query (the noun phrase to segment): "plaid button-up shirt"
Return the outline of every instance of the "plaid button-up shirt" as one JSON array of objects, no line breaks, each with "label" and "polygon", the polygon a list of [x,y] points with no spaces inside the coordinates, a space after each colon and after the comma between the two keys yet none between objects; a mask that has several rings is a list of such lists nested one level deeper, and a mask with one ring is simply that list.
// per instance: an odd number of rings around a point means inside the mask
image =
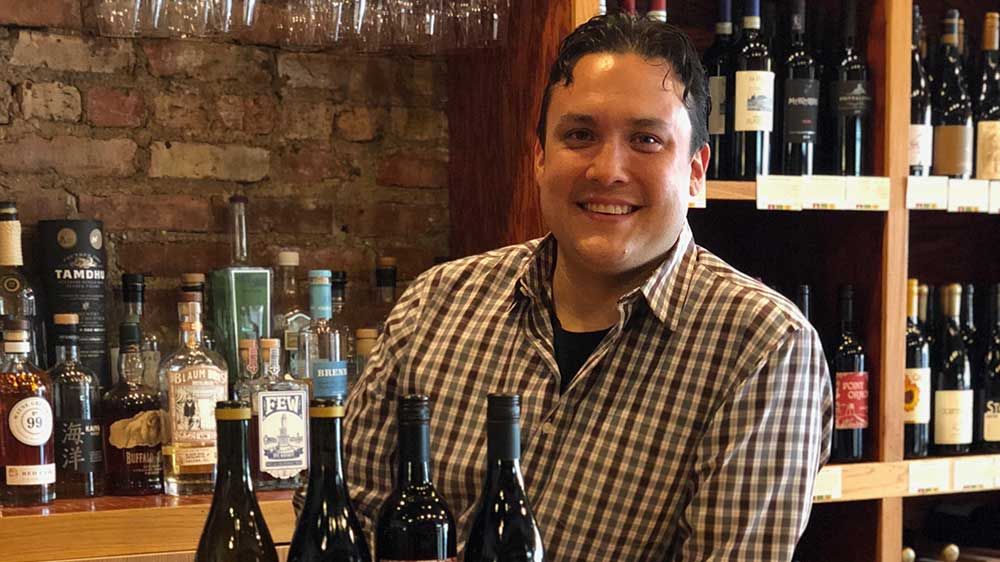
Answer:
[{"label": "plaid button-up shirt", "polygon": [[395,478],[396,398],[407,393],[424,393],[432,398],[431,445],[434,483],[455,514],[462,548],[486,470],[486,395],[491,392],[516,392],[522,396],[522,470],[549,561],[787,561],[808,519],[814,476],[829,456],[832,400],[828,370],[818,335],[793,304],[695,244],[687,227],[668,258],[641,286],[618,300],[619,319],[563,393],[553,348],[551,276],[557,251],[553,236],[440,265],[419,277],[400,299],[347,405],[345,456],[351,495],[369,533]]}]

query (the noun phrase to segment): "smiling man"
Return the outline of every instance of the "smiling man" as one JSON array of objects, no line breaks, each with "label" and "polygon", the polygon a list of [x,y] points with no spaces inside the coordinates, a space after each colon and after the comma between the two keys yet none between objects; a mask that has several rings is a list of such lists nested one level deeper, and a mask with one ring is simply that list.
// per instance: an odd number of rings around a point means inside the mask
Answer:
[{"label": "smiling man", "polygon": [[434,406],[431,441],[436,486],[453,508],[464,540],[484,474],[486,394],[513,391],[523,395],[522,467],[550,561],[788,561],[808,518],[814,476],[829,454],[831,394],[825,359],[816,332],[788,301],[696,245],[686,219],[689,200],[704,189],[709,155],[706,126],[708,102],[703,71],[691,42],[678,28],[638,17],[609,16],[592,19],[564,40],[547,84],[539,121],[535,161],[542,213],[551,232],[546,238],[441,265],[415,280],[392,313],[377,348],[348,405],[346,449],[352,495],[368,526],[391,489],[395,448],[395,398],[413,392],[431,395]]}]

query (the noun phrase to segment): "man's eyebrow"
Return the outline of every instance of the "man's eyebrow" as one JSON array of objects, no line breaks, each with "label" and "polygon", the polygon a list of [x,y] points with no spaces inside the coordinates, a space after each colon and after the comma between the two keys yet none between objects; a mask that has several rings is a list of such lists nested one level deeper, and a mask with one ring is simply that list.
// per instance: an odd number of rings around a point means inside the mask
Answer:
[{"label": "man's eyebrow", "polygon": [[559,125],[578,124],[594,126],[597,122],[593,116],[585,114],[569,113],[561,116],[558,121]]},{"label": "man's eyebrow", "polygon": [[631,125],[638,128],[653,128],[664,129],[668,127],[667,122],[663,119],[651,117],[646,117],[644,118],[638,118],[630,120]]}]

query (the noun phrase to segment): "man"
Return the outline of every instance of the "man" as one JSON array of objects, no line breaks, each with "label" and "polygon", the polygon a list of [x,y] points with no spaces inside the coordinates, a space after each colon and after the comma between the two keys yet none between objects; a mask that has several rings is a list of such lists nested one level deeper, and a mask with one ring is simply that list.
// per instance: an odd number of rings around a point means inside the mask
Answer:
[{"label": "man", "polygon": [[551,233],[546,238],[445,264],[419,277],[402,297],[348,405],[346,449],[352,495],[370,530],[380,505],[391,491],[395,445],[395,399],[406,393],[425,393],[433,399],[431,441],[435,483],[455,514],[463,541],[484,476],[486,394],[511,391],[523,395],[522,467],[549,561],[787,561],[807,520],[814,475],[827,458],[832,404],[828,373],[818,336],[791,303],[694,244],[686,219],[688,202],[703,189],[710,154],[707,142],[707,96],[703,72],[690,40],[675,27],[639,18],[614,16],[591,19],[564,41],[547,86],[539,121],[536,166],[542,213]]}]

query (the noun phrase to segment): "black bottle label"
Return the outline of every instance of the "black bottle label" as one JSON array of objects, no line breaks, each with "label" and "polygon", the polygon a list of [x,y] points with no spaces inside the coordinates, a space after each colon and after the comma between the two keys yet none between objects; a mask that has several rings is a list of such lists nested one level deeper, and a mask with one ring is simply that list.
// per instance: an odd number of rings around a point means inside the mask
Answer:
[{"label": "black bottle label", "polygon": [[103,456],[100,424],[91,419],[62,419],[57,422],[55,429],[56,440],[57,468],[61,470],[67,470],[78,473],[85,473],[94,472],[103,461]]},{"label": "black bottle label", "polygon": [[839,114],[847,116],[862,116],[868,114],[871,110],[873,100],[869,81],[854,80],[836,81],[835,86],[834,100],[836,105],[836,109]]},{"label": "black bottle label", "polygon": [[814,79],[787,79],[785,83],[785,117],[784,132],[786,142],[795,143],[815,143],[817,135],[818,112],[820,87],[819,81]]}]

